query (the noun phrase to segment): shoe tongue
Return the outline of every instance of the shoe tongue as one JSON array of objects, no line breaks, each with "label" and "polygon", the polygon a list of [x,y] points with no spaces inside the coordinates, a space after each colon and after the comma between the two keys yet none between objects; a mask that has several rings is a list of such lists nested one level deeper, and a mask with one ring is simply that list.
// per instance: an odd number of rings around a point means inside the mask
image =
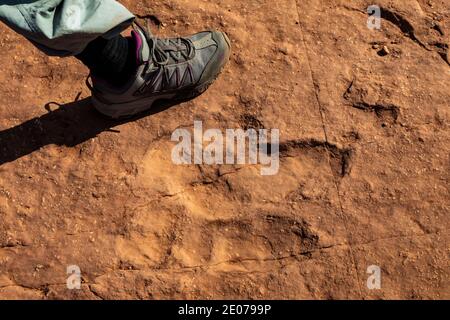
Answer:
[{"label": "shoe tongue", "polygon": [[144,35],[141,31],[137,30],[137,31],[133,30],[131,34],[133,39],[135,43],[136,53],[136,63],[138,66],[148,61],[150,57],[150,49],[148,45]]}]

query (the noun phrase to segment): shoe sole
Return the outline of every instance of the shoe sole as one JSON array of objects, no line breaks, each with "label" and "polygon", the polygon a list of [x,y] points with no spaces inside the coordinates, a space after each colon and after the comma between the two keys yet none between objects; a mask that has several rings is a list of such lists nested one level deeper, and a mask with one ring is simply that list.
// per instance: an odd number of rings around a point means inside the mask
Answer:
[{"label": "shoe sole", "polygon": [[107,104],[99,100],[94,96],[92,96],[92,102],[95,109],[102,114],[113,119],[121,119],[135,116],[150,110],[154,104],[162,100],[167,100],[179,103],[191,100],[203,94],[215,81],[222,72],[229,59],[231,51],[231,46],[230,41],[227,35],[223,33],[225,39],[229,47],[228,58],[224,62],[219,71],[213,78],[190,89],[185,89],[184,91],[173,93],[167,93],[141,99],[134,102],[130,102],[119,104]]}]

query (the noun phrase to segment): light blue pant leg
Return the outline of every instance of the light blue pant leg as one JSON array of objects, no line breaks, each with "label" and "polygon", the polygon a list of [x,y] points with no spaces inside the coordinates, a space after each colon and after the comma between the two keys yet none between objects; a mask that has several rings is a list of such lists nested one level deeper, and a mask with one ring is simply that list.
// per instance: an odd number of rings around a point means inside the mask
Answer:
[{"label": "light blue pant leg", "polygon": [[89,42],[100,36],[110,38],[120,33],[132,23],[134,16],[122,5],[114,0],[0,0],[0,19],[14,30],[27,38],[40,49],[49,55],[63,56],[76,55],[82,52]]}]

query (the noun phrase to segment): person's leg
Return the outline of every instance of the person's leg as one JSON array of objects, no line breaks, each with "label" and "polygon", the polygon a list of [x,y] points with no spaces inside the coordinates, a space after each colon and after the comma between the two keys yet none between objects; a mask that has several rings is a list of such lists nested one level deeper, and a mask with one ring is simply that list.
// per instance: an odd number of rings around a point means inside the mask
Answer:
[{"label": "person's leg", "polygon": [[134,15],[118,2],[114,0],[0,0],[0,20],[17,32],[23,35],[48,55],[61,56],[72,56],[80,54],[91,42],[99,37],[106,39],[111,39],[130,26],[134,19]]},{"label": "person's leg", "polygon": [[137,25],[130,38],[124,38],[119,34],[133,22],[135,16],[114,0],[0,0],[0,19],[13,29],[27,38],[48,55],[65,56],[75,56],[88,66],[91,72],[92,85],[91,86],[93,106],[102,113],[113,118],[133,115],[151,108],[154,103],[162,99],[182,100],[191,99],[205,91],[216,78],[229,59],[231,47],[228,37],[222,32],[208,31],[181,38],[159,39],[155,37],[147,30]]},{"label": "person's leg", "polygon": [[48,55],[63,56],[75,56],[87,66],[93,74],[99,75],[115,83],[121,83],[134,69],[133,60],[128,57],[135,51],[131,38],[127,39],[119,34],[132,23],[134,17],[128,10],[115,0],[12,0],[4,1],[0,0],[0,19],[16,31],[23,35]]}]

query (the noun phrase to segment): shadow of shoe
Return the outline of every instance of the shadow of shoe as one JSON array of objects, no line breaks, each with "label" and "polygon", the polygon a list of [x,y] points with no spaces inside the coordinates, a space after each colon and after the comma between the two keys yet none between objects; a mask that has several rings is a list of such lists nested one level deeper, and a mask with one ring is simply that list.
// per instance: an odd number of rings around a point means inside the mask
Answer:
[{"label": "shadow of shoe", "polygon": [[46,109],[50,111],[50,106],[57,105],[57,109],[41,116],[27,121],[17,126],[1,131],[0,132],[0,166],[6,163],[14,161],[35,151],[45,146],[53,144],[61,146],[73,147],[92,138],[105,131],[110,131],[118,125],[137,120],[141,118],[161,112],[181,102],[162,101],[156,104],[147,112],[131,118],[115,120],[104,117],[93,108],[89,98],[84,99],[63,105],[52,102],[46,104]]}]

